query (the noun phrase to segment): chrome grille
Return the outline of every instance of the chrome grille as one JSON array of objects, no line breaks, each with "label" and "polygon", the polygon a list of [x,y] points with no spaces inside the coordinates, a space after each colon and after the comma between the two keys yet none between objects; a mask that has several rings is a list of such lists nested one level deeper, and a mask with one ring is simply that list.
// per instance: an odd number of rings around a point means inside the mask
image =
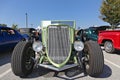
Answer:
[{"label": "chrome grille", "polygon": [[65,61],[68,56],[69,56],[70,50],[70,39],[69,36],[70,38],[69,33],[69,28],[66,26],[57,26],[59,27],[53,26],[49,26],[48,31],[48,55],[53,62],[59,64]]}]

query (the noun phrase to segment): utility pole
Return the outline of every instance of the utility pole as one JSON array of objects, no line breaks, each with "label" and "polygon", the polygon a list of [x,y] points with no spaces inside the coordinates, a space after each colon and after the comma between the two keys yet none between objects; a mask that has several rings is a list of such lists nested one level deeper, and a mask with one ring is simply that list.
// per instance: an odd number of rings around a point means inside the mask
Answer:
[{"label": "utility pole", "polygon": [[28,28],[28,16],[26,12],[25,16],[26,14],[26,28]]}]

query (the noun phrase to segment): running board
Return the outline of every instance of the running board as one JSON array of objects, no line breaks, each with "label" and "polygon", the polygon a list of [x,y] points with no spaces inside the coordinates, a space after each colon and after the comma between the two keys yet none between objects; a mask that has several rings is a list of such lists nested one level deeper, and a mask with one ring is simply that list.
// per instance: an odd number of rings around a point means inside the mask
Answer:
[{"label": "running board", "polygon": [[60,68],[55,67],[52,65],[39,64],[38,63],[39,66],[53,70],[57,71],[61,71],[66,69],[78,66],[78,64],[68,64]]}]

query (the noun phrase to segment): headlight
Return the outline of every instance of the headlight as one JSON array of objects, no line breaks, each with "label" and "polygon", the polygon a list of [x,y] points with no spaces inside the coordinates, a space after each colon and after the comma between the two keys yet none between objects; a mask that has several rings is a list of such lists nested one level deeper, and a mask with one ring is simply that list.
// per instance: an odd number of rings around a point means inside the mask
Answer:
[{"label": "headlight", "polygon": [[37,52],[41,51],[43,47],[42,44],[42,42],[38,41],[37,41],[33,43],[33,50]]},{"label": "headlight", "polygon": [[84,43],[81,41],[75,41],[74,43],[74,47],[76,51],[82,51],[84,48]]}]

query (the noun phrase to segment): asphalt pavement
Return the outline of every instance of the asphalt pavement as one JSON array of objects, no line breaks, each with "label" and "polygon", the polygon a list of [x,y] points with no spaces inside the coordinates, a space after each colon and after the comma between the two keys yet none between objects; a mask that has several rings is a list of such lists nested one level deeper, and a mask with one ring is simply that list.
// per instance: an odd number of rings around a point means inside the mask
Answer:
[{"label": "asphalt pavement", "polygon": [[[33,72],[26,78],[21,78],[17,76],[14,75],[11,69],[11,63],[10,65],[11,56],[12,52],[0,53],[0,80],[120,80],[120,54],[119,50],[117,53],[112,53],[114,54],[107,53],[103,50],[104,55],[104,59],[105,63],[103,72],[100,76],[96,77],[91,77],[87,75],[84,75],[84,73],[82,71],[75,75],[76,76],[69,77],[68,73],[69,71],[70,70],[61,71],[62,72],[57,72],[47,69],[39,67],[39,68],[33,70]],[[73,71],[75,69],[77,68],[73,68]],[[70,71],[71,70],[72,70],[71,68]]]}]

